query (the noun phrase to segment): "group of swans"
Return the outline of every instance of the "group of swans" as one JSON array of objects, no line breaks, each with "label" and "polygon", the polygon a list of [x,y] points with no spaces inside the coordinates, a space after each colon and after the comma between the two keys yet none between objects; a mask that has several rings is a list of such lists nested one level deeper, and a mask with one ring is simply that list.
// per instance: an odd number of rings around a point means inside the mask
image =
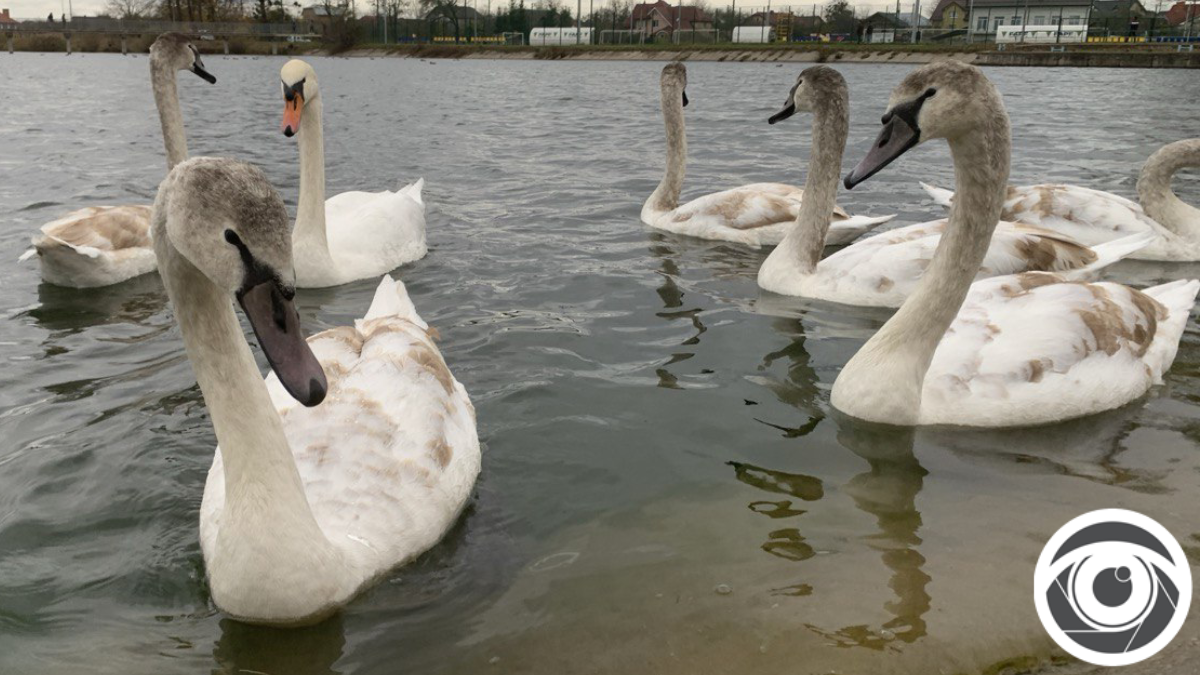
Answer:
[{"label": "group of swans", "polygon": [[[427,255],[422,179],[394,192],[344,192],[326,200],[321,100],[316,75],[309,63],[292,59],[281,68],[281,83],[285,104],[283,135],[298,136],[301,172],[299,204],[293,235],[297,287],[321,288],[374,278]],[[78,210],[43,226],[21,261],[37,256],[44,282],[78,288],[106,287],[155,270],[157,265],[152,240],[151,207],[139,206],[96,206]],[[152,87],[161,122],[169,171],[189,156],[176,87],[176,71],[188,69],[213,84],[217,79],[204,68],[198,49],[183,35],[168,32],[157,39],[150,51]]]},{"label": "group of swans", "polygon": [[[281,73],[284,104],[283,133],[301,136],[301,195],[296,227],[292,229],[282,200],[258,168],[228,158],[188,158],[175,87],[175,70],[191,70],[213,83],[194,46],[181,34],[164,34],[151,48],[151,69],[170,167],[152,207],[119,207],[72,215],[69,222],[49,224],[35,244],[46,281],[73,286],[105,285],[158,268],[219,442],[200,507],[200,540],[213,602],[231,617],[253,623],[288,626],[314,623],[338,610],[368,584],[435,545],[453,525],[469,499],[482,464],[474,408],[463,386],[452,375],[435,343],[436,332],[420,318],[403,284],[386,273],[426,254],[421,181],[396,192],[341,194],[325,202],[320,97],[313,68],[300,61],[288,61]],[[297,287],[318,287],[383,276],[364,318],[305,339],[293,300]],[[237,300],[271,368],[264,382],[232,305]]]},{"label": "group of swans", "polygon": [[1090,281],[1104,266],[1175,236],[1187,236],[1192,209],[1169,193],[1169,175],[1180,167],[1200,163],[1197,140],[1173,144],[1151,158],[1139,187],[1160,198],[1155,207],[1171,218],[1142,227],[1094,232],[1092,248],[1057,231],[1044,229],[1053,219],[1045,218],[1036,226],[1000,220],[1021,214],[1005,211],[1010,155],[1010,126],[1000,93],[978,68],[947,60],[916,69],[893,91],[881,134],[861,163],[843,181],[848,189],[864,181],[909,149],[934,138],[947,140],[955,163],[956,191],[948,220],[896,229],[820,259],[834,203],[848,124],[847,84],[838,72],[820,65],[804,70],[773,123],[802,110],[814,115],[812,160],[797,221],[760,269],[759,283],[765,290],[863,305],[899,305],[898,311],[848,362],[834,382],[830,403],[840,411],[868,421],[898,425],[1025,426],[1052,422],[1110,410],[1137,399],[1159,382],[1172,363],[1200,285],[1198,280],[1179,280],[1139,291],[1116,283]]}]

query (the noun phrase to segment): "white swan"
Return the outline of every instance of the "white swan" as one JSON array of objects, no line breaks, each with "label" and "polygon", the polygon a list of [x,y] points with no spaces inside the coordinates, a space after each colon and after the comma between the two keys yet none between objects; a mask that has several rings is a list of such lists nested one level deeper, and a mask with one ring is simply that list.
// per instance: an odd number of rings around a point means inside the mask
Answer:
[{"label": "white swan", "polygon": [[996,277],[971,283],[984,258],[1003,203],[1010,162],[1009,120],[998,92],[978,68],[952,61],[940,61],[911,72],[893,92],[882,132],[865,159],[845,178],[847,188],[859,184],[919,142],[945,137],[955,163],[957,195],[946,232],[918,288],[889,321],[849,360],[834,384],[830,402],[844,413],[871,421],[901,425],[940,424],[997,427],[1048,423],[1112,409],[1135,400],[1160,381],[1174,359],[1200,280],[1183,280],[1139,291],[1118,284],[1072,282],[1057,274],[1039,272]]},{"label": "white swan", "polygon": [[[759,287],[772,292],[864,306],[897,307],[914,291],[934,255],[947,223],[943,220],[902,227],[865,238],[821,260],[825,234],[830,221],[828,214],[836,196],[841,163],[849,126],[849,95],[843,76],[827,66],[815,66],[805,70],[790,93],[784,109],[769,120],[773,124],[803,110],[813,114],[811,164],[797,220],[779,246],[766,258],[758,274]],[[1088,279],[1104,267],[1148,244],[1154,237],[1145,233],[1090,248],[1048,230],[1000,221],[975,279],[1031,271],[1060,271],[1072,279]]]},{"label": "white swan", "polygon": [[[56,285],[79,288],[102,287],[155,271],[156,263],[150,235],[151,207],[147,205],[95,206],[77,210],[43,226],[40,234],[32,239],[33,248],[21,256],[22,261],[38,256],[43,281]],[[198,52],[186,37],[178,33],[165,33],[157,38],[150,50],[151,80],[165,143],[169,169],[187,158],[187,148],[176,87],[176,71],[188,69],[213,84],[216,78],[205,70]]]},{"label": "white swan", "polygon": [[[200,539],[212,596],[217,606],[234,618],[253,623],[295,625],[315,622],[337,610],[367,584],[434,545],[450,529],[470,496],[481,462],[473,406],[463,388],[453,377],[401,284],[385,276],[365,317],[353,326],[324,331],[305,342],[291,298],[294,294],[288,215],[281,200],[259,169],[228,159],[196,158],[178,165],[162,183],[154,208],[154,240],[161,273],[220,445],[207,479],[200,515]],[[263,382],[232,306],[233,297],[240,303],[274,372]]]},{"label": "white swan", "polygon": [[[1200,261],[1200,210],[1181,201],[1171,189],[1171,176],[1184,167],[1200,167],[1200,139],[1187,139],[1168,144],[1151,155],[1144,164],[1136,185],[1141,205],[1111,193],[1072,185],[1046,184],[1008,188],[1002,212],[1002,218],[1022,221],[1065,234],[1085,244],[1095,244],[1138,233],[1150,233],[1155,236],[1151,244],[1129,257],[1137,259],[1164,261]],[[937,204],[950,206],[954,192],[920,183]]]},{"label": "white swan", "polygon": [[[645,203],[641,212],[641,220],[647,225],[669,232],[713,240],[727,241],[754,246],[777,245],[798,214],[804,191],[791,185],[772,183],[757,183],[703,196],[680,206],[679,201],[685,173],[687,147],[683,108],[687,103],[686,88],[686,67],[681,63],[671,63],[664,67],[661,76],[661,104],[666,131],[667,157],[664,178]],[[850,215],[835,205],[831,208],[834,223],[829,227],[827,245],[847,244],[870,229],[895,216],[872,218]]]},{"label": "white swan", "polygon": [[304,288],[328,287],[379,276],[426,255],[425,206],[421,195],[423,179],[393,192],[345,192],[325,200],[325,172],[323,147],[322,104],[315,71],[307,62],[292,59],[280,69],[285,106],[282,129],[286,136],[298,134],[301,172],[299,201],[293,238],[297,286]]}]

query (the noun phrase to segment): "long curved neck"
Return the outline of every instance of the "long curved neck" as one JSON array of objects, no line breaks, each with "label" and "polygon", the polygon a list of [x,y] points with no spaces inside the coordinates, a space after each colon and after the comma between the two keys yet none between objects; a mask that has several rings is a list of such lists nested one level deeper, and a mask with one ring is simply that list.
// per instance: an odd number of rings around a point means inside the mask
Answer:
[{"label": "long curved neck", "polygon": [[[321,531],[313,515],[284,430],[237,319],[228,293],[219,288],[174,249],[161,220],[156,218],[153,238],[161,272],[185,345],[221,448],[224,469],[225,501],[217,539],[221,555],[240,560],[239,551],[251,549],[259,553],[250,557],[267,567],[281,559],[298,562],[329,554],[333,547]],[[243,570],[252,576],[259,570]]]},{"label": "long curved neck", "polygon": [[1200,138],[1171,143],[1157,151],[1145,162],[1137,183],[1139,200],[1147,214],[1156,221],[1173,232],[1192,241],[1200,241],[1200,210],[1185,203],[1173,192],[1171,185],[1173,175],[1182,168],[1200,166]]},{"label": "long curved neck", "polygon": [[324,255],[327,259],[329,255],[326,228],[325,201],[325,166],[323,146],[322,115],[322,101],[317,97],[304,104],[299,132],[300,168],[300,190],[297,217],[293,238],[298,249],[297,256]]},{"label": "long curved neck", "polygon": [[153,93],[159,115],[167,157],[168,171],[188,158],[188,149],[177,91],[177,74],[175,70],[160,59],[151,57],[151,76]]},{"label": "long curved neck", "polygon": [[661,93],[661,103],[666,135],[667,153],[665,175],[646,203],[646,208],[656,211],[670,211],[678,206],[684,178],[687,153],[686,135],[681,94],[664,87]]},{"label": "long curved neck", "polygon": [[795,225],[791,228],[778,248],[779,254],[794,262],[801,273],[808,274],[815,270],[822,254],[836,201],[840,170],[849,127],[848,102],[844,91],[842,95],[818,99],[813,112],[812,141],[809,170],[804,187],[804,194]]},{"label": "long curved neck", "polygon": [[[886,398],[870,403],[876,410],[859,415],[896,423],[918,423],[923,381],[940,340],[956,316],[982,263],[1001,212],[1009,174],[1010,142],[1008,119],[1002,103],[996,99],[991,115],[977,126],[977,130],[949,141],[955,167],[956,195],[946,229],[919,286],[894,315],[847,364],[839,377],[860,385],[885,383]],[[847,386],[845,396],[871,397],[870,387]]]}]

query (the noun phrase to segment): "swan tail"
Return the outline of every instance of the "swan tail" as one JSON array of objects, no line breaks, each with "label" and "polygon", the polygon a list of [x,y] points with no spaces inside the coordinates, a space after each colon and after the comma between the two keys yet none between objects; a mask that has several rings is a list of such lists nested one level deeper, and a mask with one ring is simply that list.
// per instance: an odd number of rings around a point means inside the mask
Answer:
[{"label": "swan tail", "polygon": [[1101,270],[1144,248],[1158,239],[1158,235],[1152,231],[1146,231],[1090,247],[1096,255],[1096,260],[1085,266],[1061,273],[1067,278],[1073,280],[1087,280],[1094,279]]},{"label": "swan tail", "polygon": [[1183,316],[1185,322],[1193,306],[1197,295],[1200,290],[1200,280],[1194,279],[1181,279],[1141,290],[1143,293],[1155,299],[1167,308],[1170,316],[1178,315]]},{"label": "swan tail", "polygon": [[954,195],[953,191],[941,188],[923,182],[919,183],[932,199],[936,205],[946,207],[950,206]]},{"label": "swan tail", "polygon": [[[35,250],[43,255],[51,256],[68,252],[85,256],[89,258],[99,258],[102,254],[101,250],[92,246],[76,245],[52,235],[47,235],[32,242]],[[28,254],[27,252],[22,259]]]},{"label": "swan tail", "polygon": [[394,317],[408,320],[424,328],[428,327],[418,314],[407,292],[405,285],[400,280],[395,280],[389,275],[384,275],[376,291],[372,302],[365,316],[361,321],[368,321],[373,319]]},{"label": "swan tail", "polygon": [[423,207],[425,206],[422,195],[425,182],[423,177],[416,181],[405,186],[397,190],[397,194],[403,194],[411,198]]},{"label": "swan tail", "polygon": [[37,248],[31,248],[26,251],[18,258],[18,262],[23,262],[27,261],[31,259],[37,255]]},{"label": "swan tail", "polygon": [[839,227],[854,229],[864,233],[895,218],[896,214],[878,217],[858,216],[852,216],[845,220],[839,222]]}]

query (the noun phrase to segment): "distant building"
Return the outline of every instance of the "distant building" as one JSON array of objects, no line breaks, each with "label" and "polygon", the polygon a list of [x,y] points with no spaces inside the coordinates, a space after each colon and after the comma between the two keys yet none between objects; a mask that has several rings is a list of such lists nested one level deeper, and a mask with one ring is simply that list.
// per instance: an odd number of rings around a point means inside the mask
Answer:
[{"label": "distant building", "polygon": [[697,6],[673,6],[663,0],[653,3],[640,3],[635,5],[631,14],[629,28],[642,33],[647,40],[660,39],[669,39],[675,31],[708,30],[713,29],[713,19]]},{"label": "distant building", "polygon": [[1165,17],[1169,25],[1174,26],[1179,26],[1185,24],[1190,20],[1194,22],[1200,21],[1200,3],[1195,2],[1191,3],[1177,2],[1167,10]]},{"label": "distant building", "polygon": [[976,34],[995,34],[1000,26],[1055,26],[1061,24],[1065,26],[1089,26],[1093,0],[973,0],[973,13],[969,19],[972,31]]},{"label": "distant building", "polygon": [[969,0],[939,0],[930,17],[930,23],[933,28],[950,30],[955,29],[964,29],[968,27]]},{"label": "distant building", "polygon": [[744,18],[739,25],[744,26],[768,26],[774,28],[777,34],[787,38],[789,31],[791,35],[806,36],[819,34],[825,31],[825,21],[820,16],[812,15],[797,15],[791,12],[757,12]]},{"label": "distant building", "polygon": [[14,25],[20,23],[20,22],[11,18],[10,11],[7,7],[3,9],[0,9],[0,25]]}]

